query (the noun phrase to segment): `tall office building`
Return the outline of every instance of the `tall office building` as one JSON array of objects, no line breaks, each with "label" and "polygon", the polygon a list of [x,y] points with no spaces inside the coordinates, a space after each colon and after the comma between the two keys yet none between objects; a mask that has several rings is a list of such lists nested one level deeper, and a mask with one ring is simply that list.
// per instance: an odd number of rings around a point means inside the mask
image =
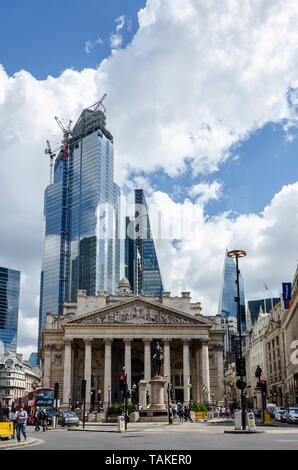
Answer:
[{"label": "tall office building", "polygon": [[163,284],[160,271],[154,242],[151,231],[148,210],[143,190],[137,189],[134,194],[135,212],[135,218],[131,220],[126,216],[125,264],[125,275],[129,281],[134,294],[141,295],[148,295],[157,296],[161,294],[163,290]]},{"label": "tall office building", "polygon": [[41,274],[39,324],[39,334],[38,347],[40,343],[40,330],[45,327],[46,313],[59,314],[64,300],[75,301],[78,289],[86,290],[88,295],[95,295],[100,290],[105,291],[109,294],[115,293],[120,277],[120,253],[119,224],[120,189],[114,182],[114,162],[113,137],[106,128],[105,108],[94,106],[83,111],[71,133],[70,139],[59,153],[54,163],[54,181],[46,188],[44,205],[45,227],[45,240]]},{"label": "tall office building", "polygon": [[19,305],[20,277],[20,272],[15,270],[9,269],[4,267],[0,267],[0,347],[12,353],[16,354],[17,344],[18,321]]},{"label": "tall office building", "polygon": [[[234,353],[239,348],[238,325],[238,303],[234,301],[237,296],[236,271],[236,264],[233,258],[228,257],[226,249],[226,251],[220,296],[218,308],[218,312],[225,320],[225,326],[227,330],[227,334],[225,340],[225,352],[229,351]],[[246,321],[245,302],[244,280],[240,272],[239,277],[240,301],[240,320],[243,343],[245,342]]]}]

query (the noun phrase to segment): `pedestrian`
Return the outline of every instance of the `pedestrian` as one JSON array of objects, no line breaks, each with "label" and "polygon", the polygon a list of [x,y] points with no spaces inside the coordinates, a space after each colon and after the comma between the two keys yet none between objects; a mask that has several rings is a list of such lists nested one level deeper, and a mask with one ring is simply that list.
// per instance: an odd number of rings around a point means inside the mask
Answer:
[{"label": "pedestrian", "polygon": [[226,408],[223,406],[221,409],[221,417],[224,418],[226,417]]},{"label": "pedestrian", "polygon": [[175,400],[174,403],[172,405],[173,418],[177,418],[177,413],[178,409],[177,408],[177,404]]},{"label": "pedestrian", "polygon": [[17,441],[20,442],[21,438],[21,431],[22,433],[25,441],[27,437],[26,432],[26,426],[28,415],[26,411],[23,407],[20,407],[20,410],[16,413],[17,423],[17,430],[16,428],[17,434]]},{"label": "pedestrian", "polygon": [[46,410],[47,409],[43,409],[42,413],[41,414],[41,420],[43,428],[43,432],[46,432],[44,431],[48,430],[48,414]]},{"label": "pedestrian", "polygon": [[35,431],[38,432],[40,431],[40,427],[39,424],[41,416],[41,412],[38,406],[37,405],[36,410],[34,415],[35,425]]},{"label": "pedestrian", "polygon": [[13,435],[12,439],[15,439],[16,430],[17,422],[17,409],[13,409],[11,413],[10,414],[10,421],[14,422],[13,423]]},{"label": "pedestrian", "polygon": [[188,408],[186,405],[185,409],[185,413],[184,414],[186,423],[188,421],[189,421],[193,423],[193,421],[191,417],[191,412],[190,414],[191,410],[189,406]]}]

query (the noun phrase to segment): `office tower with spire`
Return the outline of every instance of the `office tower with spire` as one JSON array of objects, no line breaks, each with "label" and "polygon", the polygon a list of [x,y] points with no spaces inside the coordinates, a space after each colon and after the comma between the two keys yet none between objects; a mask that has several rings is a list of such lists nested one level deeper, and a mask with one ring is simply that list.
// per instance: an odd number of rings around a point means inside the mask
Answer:
[{"label": "office tower with spire", "polygon": [[138,188],[134,193],[135,214],[133,220],[126,216],[125,264],[125,276],[130,282],[133,293],[137,295],[156,296],[160,296],[164,289],[161,275],[155,246],[151,231],[148,210],[143,190]]},{"label": "office tower with spire", "polygon": [[85,290],[88,295],[96,295],[97,291],[101,290],[111,294],[115,293],[120,277],[120,249],[119,228],[120,189],[114,181],[114,160],[113,137],[106,127],[105,107],[99,103],[83,111],[73,129],[64,129],[64,141],[54,163],[54,179],[46,189],[44,205],[45,229],[45,239],[41,273],[38,347],[40,343],[40,330],[45,327],[46,313],[59,314],[63,301],[76,301],[77,290]]}]

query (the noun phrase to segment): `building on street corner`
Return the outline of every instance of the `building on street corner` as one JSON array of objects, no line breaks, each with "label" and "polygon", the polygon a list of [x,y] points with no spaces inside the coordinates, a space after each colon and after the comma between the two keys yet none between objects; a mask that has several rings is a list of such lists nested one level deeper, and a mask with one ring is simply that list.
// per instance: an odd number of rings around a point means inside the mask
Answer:
[{"label": "building on street corner", "polygon": [[170,292],[164,292],[159,296],[137,296],[131,293],[129,281],[125,278],[120,281],[117,294],[109,295],[104,291],[99,291],[96,296],[89,296],[82,290],[77,292],[77,302],[64,302],[61,314],[57,315],[47,314],[46,328],[41,331],[41,347],[40,351],[43,369],[44,386],[53,386],[58,381],[61,406],[68,409],[70,400],[73,405],[81,403],[81,380],[86,379],[86,409],[93,408],[101,400],[106,408],[109,403],[122,402],[119,380],[125,366],[129,390],[136,388],[143,382],[150,396],[150,381],[153,376],[152,355],[156,340],[162,345],[164,358],[161,373],[167,380],[171,380],[175,400],[206,402],[223,403],[224,396],[223,345],[225,331],[221,328],[221,316],[208,317],[201,315],[201,303],[191,303],[190,292],[184,292],[178,297],[171,297]]}]

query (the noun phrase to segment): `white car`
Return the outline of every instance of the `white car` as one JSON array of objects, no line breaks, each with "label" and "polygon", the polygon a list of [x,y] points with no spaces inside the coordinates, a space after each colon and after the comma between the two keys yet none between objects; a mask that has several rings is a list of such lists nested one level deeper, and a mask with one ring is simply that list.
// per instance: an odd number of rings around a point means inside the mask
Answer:
[{"label": "white car", "polygon": [[298,408],[289,408],[288,417],[288,422],[291,423],[298,423]]},{"label": "white car", "polygon": [[274,419],[277,421],[284,421],[287,414],[286,410],[284,409],[277,409],[276,411],[275,409]]}]

